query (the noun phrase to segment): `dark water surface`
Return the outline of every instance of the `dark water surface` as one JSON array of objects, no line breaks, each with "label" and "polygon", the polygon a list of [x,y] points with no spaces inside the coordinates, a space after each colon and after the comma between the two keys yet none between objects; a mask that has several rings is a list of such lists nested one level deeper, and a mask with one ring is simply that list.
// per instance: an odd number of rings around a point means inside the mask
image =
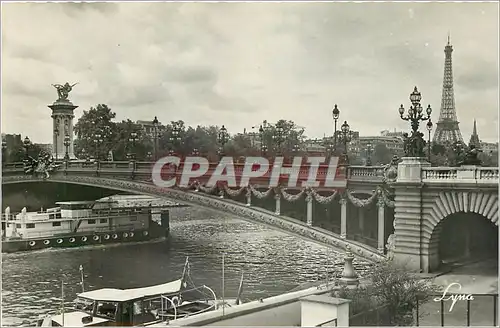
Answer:
[{"label": "dark water surface", "polygon": [[[34,321],[41,315],[54,312],[61,305],[61,281],[64,281],[65,305],[70,306],[77,293],[81,292],[79,266],[84,266],[86,290],[101,288],[134,288],[162,283],[180,278],[186,256],[190,257],[192,278],[197,285],[204,284],[214,289],[220,298],[222,287],[222,253],[225,252],[225,297],[234,297],[237,291],[242,270],[245,276],[243,299],[248,300],[280,294],[296,287],[300,284],[326,278],[328,270],[330,277],[341,274],[344,260],[335,251],[308,241],[259,225],[229,217],[220,217],[217,213],[197,208],[173,209],[171,215],[171,240],[167,242],[41,251],[2,255],[2,326],[12,326]],[[355,260],[355,266],[361,274],[366,265]]]}]

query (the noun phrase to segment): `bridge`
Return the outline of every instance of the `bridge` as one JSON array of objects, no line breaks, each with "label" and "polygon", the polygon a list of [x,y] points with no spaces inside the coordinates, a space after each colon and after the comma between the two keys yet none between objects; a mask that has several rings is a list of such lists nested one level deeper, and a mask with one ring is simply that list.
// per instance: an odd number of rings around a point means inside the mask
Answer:
[{"label": "bridge", "polygon": [[[426,272],[434,270],[441,264],[440,246],[443,233],[447,228],[444,222],[458,215],[475,213],[481,219],[487,219],[492,225],[498,225],[498,168],[471,167],[451,168],[434,168],[403,160],[397,168],[393,167],[394,177],[387,176],[390,168],[363,166],[347,166],[340,169],[347,182],[344,188],[269,188],[268,179],[252,180],[250,184],[241,188],[233,189],[221,184],[210,187],[205,186],[207,181],[200,179],[188,187],[162,188],[152,184],[151,171],[154,163],[146,162],[104,162],[96,163],[68,162],[46,179],[25,173],[23,163],[5,163],[2,184],[46,182],[78,184],[163,197],[179,201],[190,205],[201,206],[236,215],[245,219],[261,223],[344,250],[350,250],[358,256],[373,261],[380,261],[387,257],[406,262],[416,269]],[[303,175],[307,174],[307,168],[295,168]],[[320,168],[317,176],[326,175],[326,171]],[[210,170],[215,169],[215,164],[210,166]]]}]

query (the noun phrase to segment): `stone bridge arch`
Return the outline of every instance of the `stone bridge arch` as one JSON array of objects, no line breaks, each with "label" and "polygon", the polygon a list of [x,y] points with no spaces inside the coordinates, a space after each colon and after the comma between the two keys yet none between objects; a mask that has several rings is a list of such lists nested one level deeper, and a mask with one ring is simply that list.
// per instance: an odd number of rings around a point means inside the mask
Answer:
[{"label": "stone bridge arch", "polygon": [[445,221],[452,219],[459,214],[465,214],[470,213],[477,217],[481,216],[485,219],[491,221],[497,228],[499,216],[498,209],[498,196],[497,192],[484,190],[475,192],[457,191],[445,191],[439,192],[426,215],[424,215],[421,236],[421,242],[423,254],[427,254],[427,262],[430,270],[435,270],[441,265],[440,250],[440,244]]},{"label": "stone bridge arch", "polygon": [[193,206],[199,206],[218,211],[231,214],[250,221],[267,225],[280,230],[331,246],[339,250],[348,250],[360,257],[373,262],[381,261],[386,258],[382,255],[378,254],[376,250],[364,245],[346,240],[328,233],[318,228],[309,226],[305,223],[295,219],[279,216],[270,211],[256,207],[246,206],[239,202],[195,191],[178,189],[162,188],[147,182],[134,181],[90,176],[83,176],[57,175],[45,180],[26,175],[19,176],[7,176],[2,179],[2,184],[48,182],[57,183],[65,183],[90,186],[166,198]]}]

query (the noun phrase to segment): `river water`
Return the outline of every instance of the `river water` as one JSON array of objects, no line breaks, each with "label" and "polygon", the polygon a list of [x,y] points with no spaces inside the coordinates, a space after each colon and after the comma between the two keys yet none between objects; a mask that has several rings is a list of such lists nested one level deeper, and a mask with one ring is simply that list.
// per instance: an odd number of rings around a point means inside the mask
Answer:
[{"label": "river water", "polygon": [[[83,265],[86,290],[101,288],[135,288],[162,283],[180,278],[186,257],[190,258],[192,278],[197,285],[204,284],[214,289],[220,298],[222,287],[222,255],[224,251],[224,288],[226,298],[235,297],[242,271],[244,275],[243,301],[275,295],[291,290],[301,284],[340,275],[343,267],[343,260],[340,254],[329,248],[259,225],[228,216],[222,217],[218,213],[198,208],[180,208],[171,210],[171,237],[169,242],[162,242],[55,250],[48,250],[2,255],[2,326],[14,326],[25,325],[38,319],[40,315],[54,312],[61,304],[61,282],[64,281],[64,297],[67,307],[81,290],[79,266]],[[354,263],[358,273],[362,276],[368,266],[355,258]]]}]

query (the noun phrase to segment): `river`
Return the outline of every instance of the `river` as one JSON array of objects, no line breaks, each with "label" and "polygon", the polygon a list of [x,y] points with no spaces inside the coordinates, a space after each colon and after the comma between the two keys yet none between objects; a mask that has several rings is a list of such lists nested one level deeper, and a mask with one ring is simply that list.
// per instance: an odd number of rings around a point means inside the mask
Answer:
[{"label": "river", "polygon": [[[244,301],[275,295],[288,291],[303,283],[340,275],[343,267],[343,257],[331,249],[291,235],[229,216],[221,217],[218,213],[199,208],[181,208],[171,210],[171,237],[169,242],[163,242],[69,249],[3,254],[2,261],[2,326],[14,326],[25,325],[38,319],[40,315],[53,312],[61,303],[61,281],[64,281],[64,298],[68,308],[77,293],[81,292],[79,266],[84,268],[86,289],[108,288],[134,288],[162,283],[180,278],[185,260],[189,255],[191,266],[191,275],[197,285],[204,284],[213,288],[220,298],[222,287],[222,255],[224,251],[225,294],[228,298],[236,295],[241,275],[244,271],[244,288],[242,297]],[[354,265],[362,276],[368,265],[354,259]]]}]

